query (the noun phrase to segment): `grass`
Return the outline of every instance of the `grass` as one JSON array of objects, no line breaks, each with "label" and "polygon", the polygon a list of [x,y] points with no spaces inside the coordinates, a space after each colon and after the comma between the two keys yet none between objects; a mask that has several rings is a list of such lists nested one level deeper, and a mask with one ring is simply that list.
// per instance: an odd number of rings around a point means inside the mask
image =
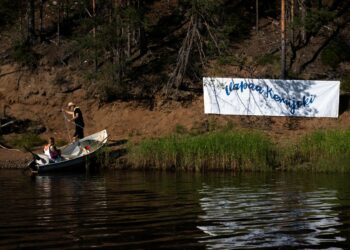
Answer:
[{"label": "grass", "polygon": [[105,167],[113,165],[112,164],[112,158],[110,157],[111,151],[111,149],[107,147],[103,146],[100,150],[97,151],[95,157],[96,155],[96,161],[95,163],[99,166]]},{"label": "grass", "polygon": [[192,136],[190,135],[174,135],[164,138],[143,140],[139,145],[131,146],[129,159],[134,166],[144,168],[173,169],[177,169],[194,170],[199,171],[209,169],[227,169],[239,171],[244,170],[252,170],[263,171],[270,170],[273,164],[271,155],[273,154],[273,143],[262,134],[257,132],[249,132],[235,131],[225,132],[221,131]]},{"label": "grass", "polygon": [[350,129],[346,130],[316,131],[303,137],[297,145],[294,145],[287,150],[281,160],[282,166],[287,169],[295,169],[306,164],[307,162],[307,169],[312,171],[321,172],[350,172]]},{"label": "grass", "polygon": [[277,146],[266,136],[258,132],[229,131],[229,130],[211,132],[199,135],[187,134],[175,134],[167,137],[155,139],[148,139],[143,141],[137,145],[131,145],[129,149],[129,163],[136,168],[175,169],[202,171],[207,170],[255,171],[267,171],[276,169],[284,171],[341,172],[350,172],[350,129],[346,130],[316,131],[302,137],[299,141],[291,143],[287,146]]},{"label": "grass", "polygon": [[15,148],[19,148],[23,149],[25,148],[32,149],[35,147],[44,145],[47,142],[39,136],[35,134],[30,133],[26,133],[24,134],[20,134],[15,137],[9,141],[9,144]]}]

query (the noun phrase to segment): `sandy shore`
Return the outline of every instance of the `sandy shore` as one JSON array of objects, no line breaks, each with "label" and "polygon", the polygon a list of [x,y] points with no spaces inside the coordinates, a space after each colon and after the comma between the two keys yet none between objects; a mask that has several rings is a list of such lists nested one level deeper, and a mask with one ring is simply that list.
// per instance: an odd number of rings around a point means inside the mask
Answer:
[{"label": "sandy shore", "polygon": [[31,160],[31,155],[28,153],[21,152],[16,150],[12,150],[0,149],[0,168],[12,168],[14,169],[25,168],[26,164]]}]

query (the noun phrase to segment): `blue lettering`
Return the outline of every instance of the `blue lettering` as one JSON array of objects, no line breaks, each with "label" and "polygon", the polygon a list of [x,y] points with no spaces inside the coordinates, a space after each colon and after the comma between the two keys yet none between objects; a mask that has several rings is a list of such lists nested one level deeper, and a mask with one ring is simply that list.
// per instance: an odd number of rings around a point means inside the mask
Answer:
[{"label": "blue lettering", "polygon": [[279,95],[275,94],[273,97],[273,100],[277,101],[275,102],[280,102],[281,98]]},{"label": "blue lettering", "polygon": [[295,114],[296,110],[302,107],[307,107],[315,101],[316,97],[316,95],[307,96],[303,96],[301,100],[297,100],[293,97],[292,99],[288,99],[281,96],[277,94],[275,94],[272,88],[268,86],[255,85],[254,83],[247,83],[243,81],[239,83],[234,83],[234,81],[232,81],[227,85],[225,87],[225,91],[227,96],[229,96],[230,95],[232,91],[239,91],[244,92],[244,90],[248,89],[259,93],[269,99],[269,98],[279,103],[283,103],[284,104],[288,107],[289,111],[291,114]]},{"label": "blue lettering", "polygon": [[232,80],[229,86],[230,91],[231,93],[234,89],[234,83]]},{"label": "blue lettering", "polygon": [[268,97],[272,98],[273,96],[272,88],[270,88],[267,86],[266,85],[267,90],[266,93],[266,97]]},{"label": "blue lettering", "polygon": [[227,96],[229,96],[231,91],[230,92],[229,88],[227,84],[225,87],[225,89]]},{"label": "blue lettering", "polygon": [[261,86],[257,85],[256,84],[255,90],[261,94],[263,94],[263,88]]},{"label": "blue lettering", "polygon": [[241,92],[243,92],[247,87],[247,83],[246,83],[242,81],[240,85]]}]

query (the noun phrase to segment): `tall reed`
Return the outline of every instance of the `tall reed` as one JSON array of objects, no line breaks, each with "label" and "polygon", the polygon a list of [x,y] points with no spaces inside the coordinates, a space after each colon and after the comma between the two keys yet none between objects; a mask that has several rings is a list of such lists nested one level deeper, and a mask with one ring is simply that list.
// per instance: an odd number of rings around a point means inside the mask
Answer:
[{"label": "tall reed", "polygon": [[281,165],[284,169],[296,169],[301,166],[307,166],[307,169],[319,172],[346,172],[350,171],[350,129],[346,130],[316,131],[303,137],[298,144],[292,145],[284,150],[280,159]]},{"label": "tall reed", "polygon": [[266,171],[272,168],[274,157],[272,142],[262,134],[257,132],[248,132],[236,131],[224,132],[223,131],[193,136],[187,135],[174,135],[164,138],[143,140],[139,145],[133,146],[130,149],[129,159],[132,165],[136,167],[148,167],[162,169],[174,168],[177,169],[190,169],[199,171],[206,169],[221,169]]}]

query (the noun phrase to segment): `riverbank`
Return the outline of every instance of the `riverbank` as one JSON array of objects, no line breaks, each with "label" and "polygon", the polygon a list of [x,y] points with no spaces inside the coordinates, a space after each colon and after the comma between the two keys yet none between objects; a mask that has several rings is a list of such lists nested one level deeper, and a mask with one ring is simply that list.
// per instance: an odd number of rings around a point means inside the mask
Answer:
[{"label": "riverbank", "polygon": [[[225,171],[298,171],[333,172],[347,172],[350,152],[350,133],[348,129],[350,122],[350,116],[347,111],[341,114],[338,119],[324,119],[272,117],[207,116],[200,111],[202,104],[199,100],[187,108],[181,106],[159,110],[148,111],[142,107],[128,107],[122,103],[124,108],[123,113],[133,110],[129,117],[119,116],[119,120],[129,119],[122,123],[113,123],[115,117],[105,120],[110,138],[108,147],[102,160],[107,167],[114,168],[139,169],[162,169],[200,171],[216,170]],[[0,168],[24,168],[26,164],[31,158],[31,154],[10,150],[0,149]],[[33,140],[42,141],[49,136],[53,135],[63,143],[65,134],[52,133],[52,129],[39,136],[31,136],[18,134],[2,136],[5,142],[28,143],[38,146]],[[104,106],[96,114],[101,115],[112,107]],[[58,128],[54,131],[65,132]],[[116,105],[112,109],[120,110]],[[91,126],[86,133],[90,133]],[[37,152],[41,151],[40,145]],[[140,122],[136,122],[136,116]]]},{"label": "riverbank", "polygon": [[[194,171],[198,172],[209,171],[253,172],[276,171],[338,172],[350,172],[350,129],[328,129],[312,131],[294,140],[278,144],[266,131],[243,129],[236,129],[229,127],[207,132],[199,132],[187,131],[179,127],[177,132],[170,135],[156,138],[149,138],[138,141],[131,141],[123,140],[110,142],[105,150],[98,155],[98,161],[102,167],[122,169],[137,169],[141,170],[148,169],[157,170]],[[0,149],[0,168],[6,168],[19,169],[24,168],[31,157],[29,153],[12,150]]]},{"label": "riverbank", "polygon": [[31,160],[31,155],[28,153],[23,152],[15,150],[11,150],[0,148],[0,169],[21,169],[25,168],[26,164]]}]

